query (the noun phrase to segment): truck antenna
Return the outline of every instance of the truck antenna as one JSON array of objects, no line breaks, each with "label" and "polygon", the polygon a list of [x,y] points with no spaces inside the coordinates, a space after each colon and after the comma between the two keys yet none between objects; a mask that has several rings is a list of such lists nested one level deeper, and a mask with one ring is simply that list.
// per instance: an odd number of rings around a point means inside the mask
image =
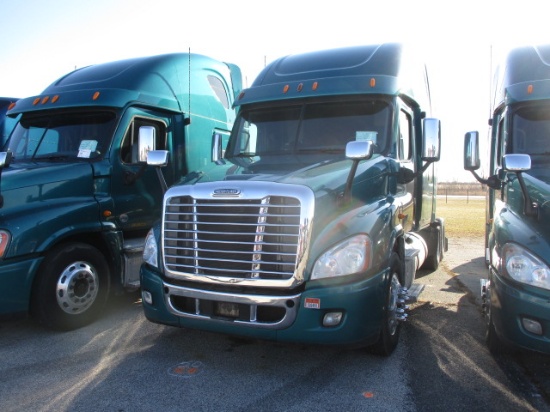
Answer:
[{"label": "truck antenna", "polygon": [[184,124],[187,125],[191,123],[191,50],[189,46],[188,51],[188,102],[188,106],[189,116],[187,120],[186,120]]},{"label": "truck antenna", "polygon": [[[489,120],[491,117],[491,95],[493,92],[493,86],[494,88],[493,81],[494,81],[493,76],[493,46],[491,43],[489,46]],[[493,98],[496,96],[492,96]]]}]

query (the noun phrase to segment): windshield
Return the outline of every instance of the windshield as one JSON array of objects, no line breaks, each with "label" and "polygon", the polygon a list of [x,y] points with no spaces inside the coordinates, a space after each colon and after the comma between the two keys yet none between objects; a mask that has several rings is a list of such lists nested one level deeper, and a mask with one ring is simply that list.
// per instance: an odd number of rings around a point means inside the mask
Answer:
[{"label": "windshield", "polygon": [[528,154],[532,156],[544,155],[546,156],[550,155],[550,104],[548,105],[526,106],[521,108],[515,112],[513,118],[512,139],[512,153]]},{"label": "windshield", "polygon": [[268,156],[314,154],[319,155],[344,154],[347,141],[370,140],[375,144],[375,153],[382,153],[389,150],[388,138],[391,116],[391,107],[388,102],[370,99],[362,99],[353,101],[307,102],[293,105],[257,108],[242,108],[226,152],[226,158],[243,157],[255,157],[260,158]]},{"label": "windshield", "polygon": [[33,160],[45,160],[49,161],[64,160],[80,160],[94,159],[103,155],[107,150],[115,127],[116,115],[112,112],[64,112],[38,116],[34,115],[23,116],[15,128],[7,145],[7,149],[13,153],[14,161]]},{"label": "windshield", "polygon": [[550,184],[550,103],[542,104],[538,102],[535,104],[525,105],[518,108],[514,113],[512,119],[512,132],[506,145],[506,153],[529,154],[531,159],[531,169],[524,173]]}]

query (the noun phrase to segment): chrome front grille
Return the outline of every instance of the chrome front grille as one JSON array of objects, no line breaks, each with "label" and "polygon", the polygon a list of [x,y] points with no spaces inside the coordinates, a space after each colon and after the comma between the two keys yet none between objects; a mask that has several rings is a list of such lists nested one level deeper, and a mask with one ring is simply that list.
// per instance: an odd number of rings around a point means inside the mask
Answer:
[{"label": "chrome front grille", "polygon": [[224,196],[223,198],[196,196],[191,193],[180,194],[176,192],[165,199],[165,211],[163,223],[164,263],[169,275],[198,278],[243,280],[264,280],[281,281],[291,279],[296,273],[296,269],[301,259],[302,247],[308,219],[304,219],[300,197],[281,195],[266,195],[256,198],[247,198],[243,196]]}]

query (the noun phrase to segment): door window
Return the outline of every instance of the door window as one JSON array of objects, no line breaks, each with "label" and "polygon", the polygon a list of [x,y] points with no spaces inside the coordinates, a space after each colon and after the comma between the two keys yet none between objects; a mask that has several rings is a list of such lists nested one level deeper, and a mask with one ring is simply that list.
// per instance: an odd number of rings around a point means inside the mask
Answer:
[{"label": "door window", "polygon": [[121,158],[123,163],[130,164],[140,163],[139,152],[139,128],[143,126],[150,126],[155,128],[155,137],[153,142],[153,146],[150,150],[166,150],[166,126],[160,122],[142,118],[135,118],[130,125],[123,140],[121,151]]}]

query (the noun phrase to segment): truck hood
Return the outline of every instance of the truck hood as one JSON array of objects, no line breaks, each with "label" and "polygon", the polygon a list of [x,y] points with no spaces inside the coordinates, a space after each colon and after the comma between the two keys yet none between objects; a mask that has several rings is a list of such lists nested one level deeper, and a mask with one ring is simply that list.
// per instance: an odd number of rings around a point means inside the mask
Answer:
[{"label": "truck hood", "polygon": [[2,170],[0,179],[0,192],[4,199],[4,206],[1,210],[3,215],[12,207],[20,208],[35,202],[42,202],[46,200],[74,198],[81,196],[90,196],[93,192],[92,166],[88,163],[12,163],[9,167]]},{"label": "truck hood", "polygon": [[[283,160],[279,162],[271,162],[264,164],[255,164],[254,169],[233,164],[218,166],[205,172],[191,173],[186,180],[191,184],[215,181],[233,182],[244,181],[266,181],[287,184],[295,184],[309,187],[316,195],[320,193],[328,193],[335,194],[343,191],[352,165],[352,161],[344,158],[333,160],[321,160],[310,164],[296,162],[288,163]],[[366,179],[370,179],[379,175],[388,168],[388,159],[376,154],[372,159],[360,162],[354,181],[355,186]]]},{"label": "truck hood", "polygon": [[[380,202],[384,202],[392,170],[396,165],[394,161],[376,154],[373,158],[360,162],[353,182],[351,202],[343,202],[343,195],[352,164],[351,160],[342,158],[332,161],[322,161],[305,166],[301,164],[285,164],[283,159],[276,165],[272,163],[263,167],[256,167],[254,171],[244,167],[229,164],[200,173],[192,173],[185,184],[190,185],[203,183],[209,186],[207,191],[226,190],[244,191],[248,182],[270,182],[278,184],[298,185],[310,188],[315,199],[312,238],[316,240],[311,250],[312,256],[316,256],[323,250],[357,231],[357,220],[361,215],[365,219],[369,219],[370,212],[381,207]],[[288,192],[291,196],[294,190],[289,188]],[[337,225],[339,230],[330,230]],[[179,188],[173,187],[176,192]]]},{"label": "truck hood", "polygon": [[535,202],[539,205],[538,214],[538,218],[535,218],[536,222],[533,226],[536,231],[541,233],[542,236],[550,243],[550,169],[546,169],[533,168],[531,171],[524,173],[524,177],[531,201]]},{"label": "truck hood", "polygon": [[550,170],[545,171],[536,167],[522,174],[531,200],[538,205],[537,216],[525,216],[524,211],[524,197],[517,180],[513,175],[507,184],[512,186],[507,189],[507,202],[501,204],[505,207],[500,208],[495,216],[496,234],[499,243],[513,242],[523,245],[550,264],[549,256],[550,246]]}]

